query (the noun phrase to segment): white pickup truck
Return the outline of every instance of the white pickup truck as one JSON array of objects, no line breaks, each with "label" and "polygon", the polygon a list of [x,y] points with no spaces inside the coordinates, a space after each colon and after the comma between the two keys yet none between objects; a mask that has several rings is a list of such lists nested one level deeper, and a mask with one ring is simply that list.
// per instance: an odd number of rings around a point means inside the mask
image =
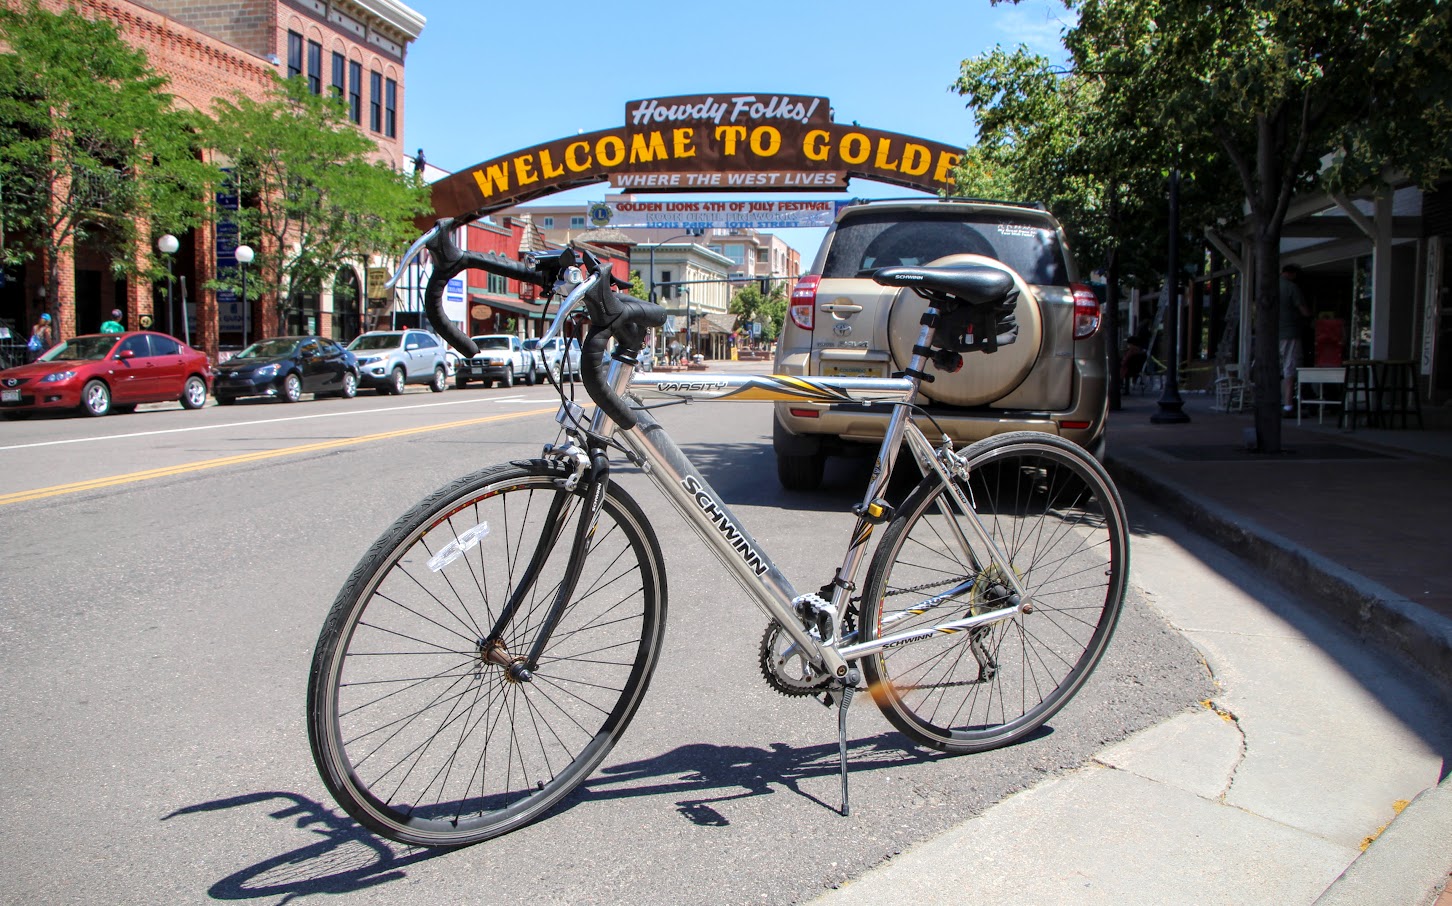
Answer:
[{"label": "white pickup truck", "polygon": [[455,374],[455,386],[460,389],[466,388],[470,381],[478,381],[485,384],[496,383],[504,387],[511,387],[517,379],[531,385],[536,381],[533,354],[524,349],[519,338],[511,335],[485,335],[470,337],[479,348],[478,353],[471,358],[461,358],[457,364]]}]

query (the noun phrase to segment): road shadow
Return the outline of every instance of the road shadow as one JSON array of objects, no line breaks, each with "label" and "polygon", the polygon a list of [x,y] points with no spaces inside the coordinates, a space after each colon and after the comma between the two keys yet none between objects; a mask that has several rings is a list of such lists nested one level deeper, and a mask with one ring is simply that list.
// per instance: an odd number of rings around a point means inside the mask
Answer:
[{"label": "road shadow", "polygon": [[[805,747],[773,742],[766,747],[699,743],[687,744],[649,758],[609,766],[599,770],[560,805],[561,810],[585,801],[623,799],[656,795],[681,796],[675,803],[677,811],[692,823],[704,826],[727,826],[730,821],[713,806],[720,803],[788,792],[833,812],[840,810],[840,801],[824,801],[803,787],[804,780],[840,775],[839,748],[836,742]],[[934,762],[959,756],[923,749],[893,730],[848,742],[849,774],[900,768]],[[1053,729],[1045,726],[1014,745],[1051,736]]]},{"label": "road shadow", "polygon": [[184,807],[164,816],[162,821],[265,804],[271,807],[266,816],[277,821],[286,821],[315,837],[310,843],[236,871],[208,887],[208,895],[217,900],[244,900],[279,896],[278,904],[314,894],[334,895],[354,892],[405,878],[408,866],[445,854],[448,850],[411,847],[377,838],[348,817],[313,800],[291,792],[268,791],[235,796]]}]

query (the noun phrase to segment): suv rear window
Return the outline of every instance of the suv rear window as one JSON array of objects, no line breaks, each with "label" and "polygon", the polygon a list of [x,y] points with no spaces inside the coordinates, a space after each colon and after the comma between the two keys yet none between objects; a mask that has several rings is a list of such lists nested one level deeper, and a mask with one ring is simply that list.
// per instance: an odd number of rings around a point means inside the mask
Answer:
[{"label": "suv rear window", "polygon": [[896,265],[921,266],[950,254],[972,253],[997,259],[1019,273],[1028,284],[1067,286],[1069,281],[1057,232],[1039,224],[984,212],[971,222],[965,221],[963,212],[883,212],[844,218],[836,227],[823,269],[823,278],[852,278],[867,270]]}]

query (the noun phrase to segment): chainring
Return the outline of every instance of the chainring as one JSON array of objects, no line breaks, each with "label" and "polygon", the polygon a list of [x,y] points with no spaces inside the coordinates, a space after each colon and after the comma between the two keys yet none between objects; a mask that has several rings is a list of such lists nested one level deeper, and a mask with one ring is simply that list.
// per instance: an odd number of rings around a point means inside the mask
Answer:
[{"label": "chainring", "polygon": [[[768,685],[784,696],[795,697],[813,696],[828,690],[832,682],[831,677],[815,672],[804,653],[795,650],[795,644],[777,623],[770,623],[765,631],[760,645],[759,666]],[[849,637],[856,631],[856,606],[850,608],[843,620],[843,634]],[[815,638],[818,633],[809,629]]]}]

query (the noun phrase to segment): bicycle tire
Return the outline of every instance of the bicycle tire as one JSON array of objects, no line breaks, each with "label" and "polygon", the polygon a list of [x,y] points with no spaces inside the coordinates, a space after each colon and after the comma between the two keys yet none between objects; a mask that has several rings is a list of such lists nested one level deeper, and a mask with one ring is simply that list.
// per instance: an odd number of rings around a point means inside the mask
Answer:
[{"label": "bicycle tire", "polygon": [[[626,728],[643,698],[662,646],[666,612],[666,582],[660,546],[642,510],[622,488],[608,485],[578,583],[530,681],[516,681],[484,651],[483,641],[539,545],[550,504],[566,471],[556,463],[538,460],[498,465],[466,476],[430,496],[397,521],[365,554],[341,590],[322,628],[311,667],[307,724],[314,759],[326,788],[349,815],[381,836],[406,844],[447,847],[469,844],[512,831],[542,816],[589,776]],[[505,652],[523,655],[556,594],[570,552],[581,496],[572,492],[564,509],[563,532],[502,637]],[[466,549],[443,564],[449,542]]]},{"label": "bicycle tire", "polygon": [[[1055,435],[1017,431],[979,441],[963,451],[970,469],[965,488],[989,536],[1008,559],[1033,603],[1034,610],[985,626],[891,647],[864,658],[862,664],[874,701],[893,726],[924,746],[955,753],[983,751],[1016,742],[1037,730],[1073,697],[1099,661],[1111,637],[1121,609],[1129,565],[1127,522],[1119,495],[1102,466],[1080,447]],[[870,640],[1008,606],[1000,573],[962,515],[953,508],[942,481],[933,473],[922,480],[901,505],[875,550],[861,602],[863,638]],[[945,519],[950,512],[971,542],[967,553]],[[912,609],[940,595],[944,601],[923,612]]]}]

